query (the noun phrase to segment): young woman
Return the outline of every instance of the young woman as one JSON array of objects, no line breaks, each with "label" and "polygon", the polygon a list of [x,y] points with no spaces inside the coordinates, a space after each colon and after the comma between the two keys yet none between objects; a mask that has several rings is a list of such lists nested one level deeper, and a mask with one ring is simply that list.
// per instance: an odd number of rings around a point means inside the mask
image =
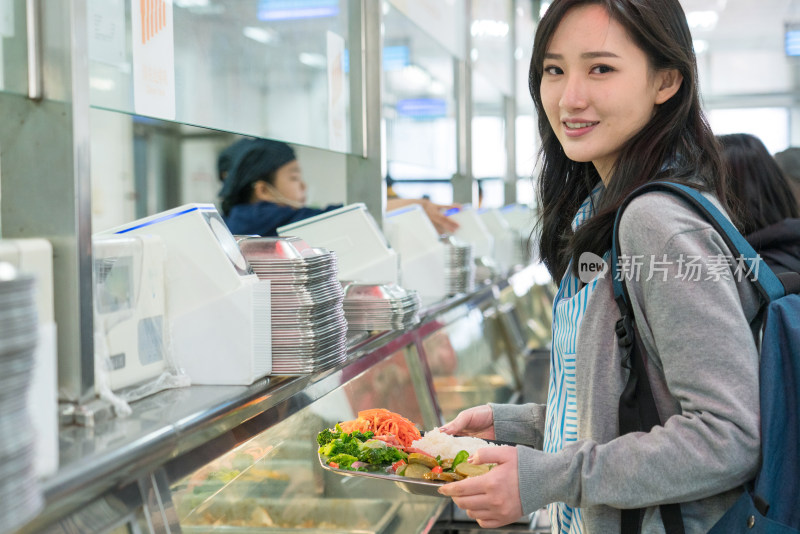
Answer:
[{"label": "young woman", "polygon": [[663,426],[619,436],[618,402],[628,376],[614,329],[620,315],[613,297],[611,274],[589,280],[578,269],[580,256],[589,252],[608,260],[616,209],[633,189],[646,182],[665,179],[693,185],[724,209],[725,183],[717,145],[700,109],[695,59],[689,29],[678,0],[554,0],[537,27],[529,76],[530,89],[539,117],[543,165],[538,185],[541,208],[541,256],[560,287],[555,300],[548,405],[489,405],[468,409],[444,427],[445,432],[498,439],[522,445],[480,449],[471,461],[498,464],[486,475],[446,485],[439,490],[485,527],[496,527],[547,505],[554,533],[620,533],[621,509],[642,509],[642,533],[664,533],[659,505],[679,502],[686,533],[706,533],[741,493],[740,486],[754,475],[759,461],[758,355],[750,323],[757,316],[758,298],[752,285],[723,260],[732,256],[717,233],[684,202],[664,193],[647,193],[629,203],[620,223],[621,256],[638,260],[638,268],[625,279],[646,355],[647,371]]},{"label": "young woman", "polygon": [[[322,209],[306,207],[306,186],[294,151],[287,143],[265,139],[247,139],[239,141],[224,151],[220,156],[218,167],[223,184],[220,194],[224,219],[234,235],[250,235],[275,236],[279,227],[342,207],[342,205],[330,205]],[[412,204],[420,204],[439,233],[454,232],[459,225],[444,215],[444,211],[458,205],[438,205],[426,199],[406,199],[392,198],[387,201],[387,208],[391,210]]]},{"label": "young woman", "polygon": [[749,134],[731,134],[718,136],[730,185],[729,189],[736,206],[741,229],[748,241],[775,273],[800,272],[800,210],[786,177],[761,140]]}]

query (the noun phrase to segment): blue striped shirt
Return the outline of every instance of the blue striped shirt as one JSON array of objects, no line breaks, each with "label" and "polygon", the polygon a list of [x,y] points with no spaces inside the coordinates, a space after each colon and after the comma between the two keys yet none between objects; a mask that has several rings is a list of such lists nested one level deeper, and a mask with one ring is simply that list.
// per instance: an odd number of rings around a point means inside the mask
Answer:
[{"label": "blue striped shirt", "polygon": [[[553,306],[553,336],[543,451],[556,454],[566,444],[577,441],[578,430],[575,388],[576,380],[576,372],[575,359],[577,334],[590,296],[597,284],[599,277],[582,287],[579,279],[572,274],[570,265],[561,281]],[[581,509],[569,506],[564,503],[553,503],[548,506],[552,532],[556,534],[584,534],[584,529]],[[580,207],[572,222],[573,231],[593,214],[592,199],[596,199],[604,188],[600,183]]]}]

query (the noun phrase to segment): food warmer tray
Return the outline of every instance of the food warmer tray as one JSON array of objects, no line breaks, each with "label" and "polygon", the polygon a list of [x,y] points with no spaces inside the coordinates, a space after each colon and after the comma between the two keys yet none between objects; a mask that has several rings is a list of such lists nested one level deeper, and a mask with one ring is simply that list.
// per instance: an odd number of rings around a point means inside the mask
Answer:
[{"label": "food warmer tray", "polygon": [[[224,500],[214,499],[191,516],[186,518],[181,525],[182,532],[189,534],[294,534],[325,532],[329,534],[382,534],[392,522],[398,511],[400,503],[377,499],[325,498],[315,498],[299,499],[240,499]],[[231,521],[245,519],[251,517],[258,507],[264,508],[277,525],[267,526],[202,525],[197,523],[206,513],[223,521]]]}]

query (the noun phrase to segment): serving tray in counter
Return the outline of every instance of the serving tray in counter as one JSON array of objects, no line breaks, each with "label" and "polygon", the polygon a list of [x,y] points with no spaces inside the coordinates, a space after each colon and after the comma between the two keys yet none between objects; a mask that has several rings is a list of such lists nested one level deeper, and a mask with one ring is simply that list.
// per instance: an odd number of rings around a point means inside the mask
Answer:
[{"label": "serving tray in counter", "polygon": [[[400,503],[381,499],[331,498],[253,499],[213,499],[198,509],[182,521],[181,528],[185,534],[294,534],[325,532],[331,534],[383,534],[397,514]],[[263,508],[274,521],[275,525],[243,525],[225,524],[249,519],[258,509]]]}]

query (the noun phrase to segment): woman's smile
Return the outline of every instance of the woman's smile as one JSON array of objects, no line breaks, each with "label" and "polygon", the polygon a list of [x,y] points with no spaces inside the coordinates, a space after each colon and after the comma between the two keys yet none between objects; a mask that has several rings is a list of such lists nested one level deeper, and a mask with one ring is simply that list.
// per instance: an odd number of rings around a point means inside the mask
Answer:
[{"label": "woman's smile", "polygon": [[568,119],[561,122],[564,126],[566,136],[574,138],[583,136],[594,130],[594,129],[599,123],[599,121],[591,121],[580,119]]}]

